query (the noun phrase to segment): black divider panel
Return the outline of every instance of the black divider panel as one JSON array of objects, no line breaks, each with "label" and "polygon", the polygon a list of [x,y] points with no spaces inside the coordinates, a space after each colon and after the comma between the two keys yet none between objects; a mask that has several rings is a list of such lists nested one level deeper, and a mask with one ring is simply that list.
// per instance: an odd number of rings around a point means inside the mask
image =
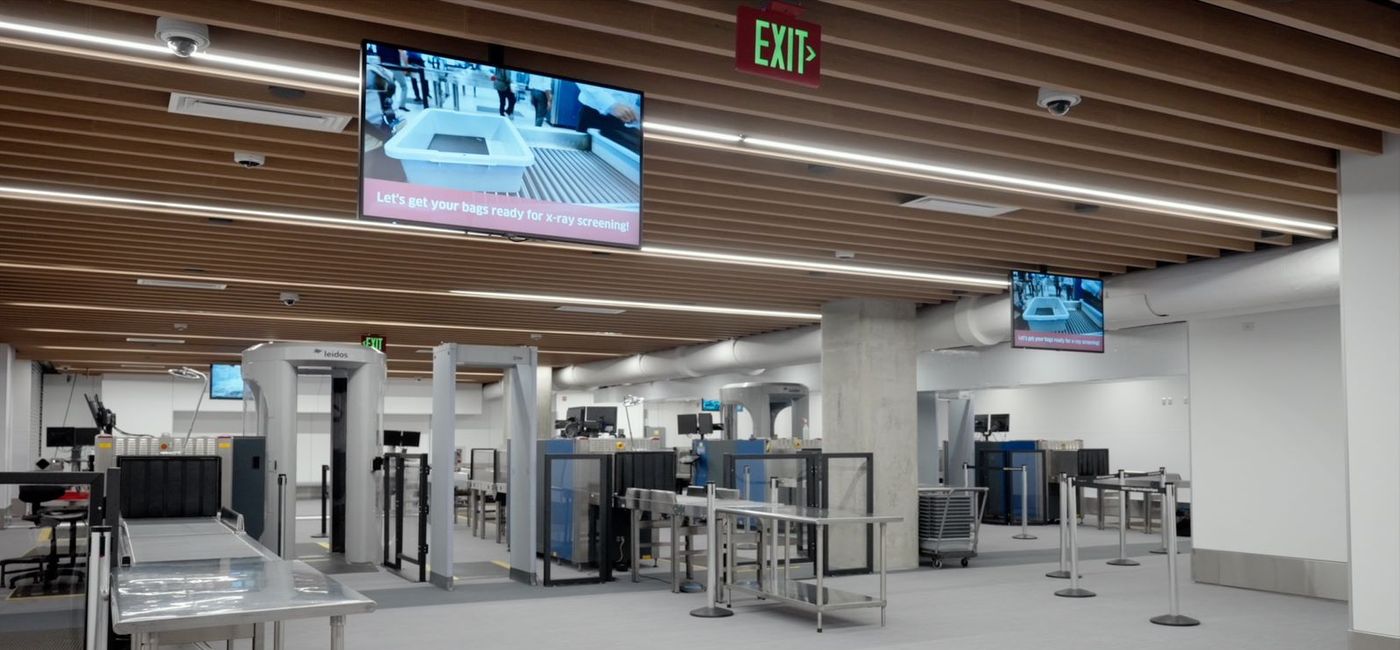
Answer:
[{"label": "black divider panel", "polygon": [[220,511],[220,460],[213,456],[120,456],[117,463],[121,470],[120,508],[124,518],[139,518],[213,517]]}]

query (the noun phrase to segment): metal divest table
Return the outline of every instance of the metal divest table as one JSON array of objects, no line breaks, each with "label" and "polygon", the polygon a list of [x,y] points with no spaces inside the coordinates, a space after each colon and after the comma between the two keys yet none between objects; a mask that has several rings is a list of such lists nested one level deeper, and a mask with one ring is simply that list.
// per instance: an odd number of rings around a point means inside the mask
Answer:
[{"label": "metal divest table", "polygon": [[[234,638],[251,625],[255,650],[265,648],[265,625],[296,619],[329,617],[331,650],[344,650],[344,616],[374,611],[376,603],[301,561],[280,559],[241,531],[229,530],[216,520],[158,520],[143,522],[127,520],[132,566],[116,569],[111,604],[113,630],[132,636],[132,650],[151,650],[165,642],[174,643],[196,638],[205,640]],[[272,641],[279,649],[284,640],[280,633]]]},{"label": "metal divest table", "polygon": [[[881,626],[885,624],[885,609],[887,605],[885,540],[887,524],[901,522],[904,517],[848,511],[776,504],[733,504],[720,501],[715,510],[718,518],[727,519],[727,525],[722,527],[725,541],[723,548],[730,549],[736,519],[747,518],[758,520],[767,532],[760,550],[760,578],[752,585],[738,584],[734,579],[736,558],[733,552],[726,553],[727,569],[724,573],[725,602],[732,604],[732,592],[739,591],[760,597],[813,608],[817,614],[817,631],[822,632],[825,611],[879,607],[881,614]],[[827,554],[825,529],[835,525],[865,525],[878,524],[878,571],[880,587],[878,597],[827,587],[824,583]],[[792,537],[794,526],[813,526],[817,552],[813,558],[814,582],[790,579]]]}]

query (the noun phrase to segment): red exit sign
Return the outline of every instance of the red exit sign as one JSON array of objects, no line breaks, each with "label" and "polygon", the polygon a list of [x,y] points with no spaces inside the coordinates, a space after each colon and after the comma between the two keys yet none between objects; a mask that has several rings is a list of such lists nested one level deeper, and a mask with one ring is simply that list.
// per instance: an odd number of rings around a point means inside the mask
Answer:
[{"label": "red exit sign", "polygon": [[743,72],[770,77],[793,83],[819,88],[820,82],[821,26],[816,24],[799,20],[803,8],[773,0],[763,9],[745,6],[738,7],[736,39],[736,69]]}]

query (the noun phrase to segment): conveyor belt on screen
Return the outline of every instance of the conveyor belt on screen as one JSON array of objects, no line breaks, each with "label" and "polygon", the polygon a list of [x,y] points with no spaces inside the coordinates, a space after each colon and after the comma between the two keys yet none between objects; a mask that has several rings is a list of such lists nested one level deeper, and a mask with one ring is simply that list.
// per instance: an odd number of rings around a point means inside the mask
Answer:
[{"label": "conveyor belt on screen", "polygon": [[547,201],[591,205],[638,204],[639,190],[637,184],[609,165],[593,152],[551,147],[531,147],[537,162],[526,170],[523,190],[509,195]]},{"label": "conveyor belt on screen", "polygon": [[1083,312],[1077,310],[1069,311],[1069,316],[1066,325],[1066,329],[1068,333],[1077,334],[1090,334],[1097,333],[1102,331],[1102,326],[1092,320]]}]

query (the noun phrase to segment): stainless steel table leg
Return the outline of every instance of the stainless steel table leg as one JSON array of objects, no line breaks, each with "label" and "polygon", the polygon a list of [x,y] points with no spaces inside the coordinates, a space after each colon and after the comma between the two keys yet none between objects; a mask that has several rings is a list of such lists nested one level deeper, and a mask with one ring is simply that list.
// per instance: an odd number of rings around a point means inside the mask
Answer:
[{"label": "stainless steel table leg", "polygon": [[630,515],[630,569],[631,579],[634,583],[639,582],[640,548],[641,544],[640,535],[640,528],[639,524],[641,515],[640,509],[634,508],[629,511]]},{"label": "stainless steel table leg", "polygon": [[816,579],[816,587],[815,604],[817,615],[817,632],[822,633],[824,594],[823,574],[826,566],[823,527],[819,525],[815,527],[816,543],[816,554],[814,568]]},{"label": "stainless steel table leg", "polygon": [[882,521],[879,525],[880,573],[881,627],[885,626],[886,620],[887,593],[886,548],[886,534],[887,524]]},{"label": "stainless steel table leg", "polygon": [[281,621],[277,621],[273,623],[273,643],[272,641],[273,650],[283,650],[284,646],[284,623]]},{"label": "stainless steel table leg", "polygon": [[333,616],[329,618],[331,631],[330,638],[330,650],[344,650],[344,626],[345,620],[344,616]]},{"label": "stainless steel table leg", "polygon": [[[1104,530],[1104,502],[1105,492],[1102,488],[1098,488],[1096,492],[1096,512],[1098,521],[1097,523],[1097,527],[1100,531]],[[1122,498],[1120,493],[1120,499]]]},{"label": "stainless steel table leg", "polygon": [[252,646],[253,650],[265,650],[266,646],[266,633],[267,635],[266,625],[262,623],[256,623],[254,626]]},{"label": "stainless steel table leg", "polygon": [[672,514],[670,518],[670,560],[672,591],[674,593],[679,593],[680,587],[679,567],[678,556],[680,547],[679,530],[678,523],[679,519],[678,515]]}]

